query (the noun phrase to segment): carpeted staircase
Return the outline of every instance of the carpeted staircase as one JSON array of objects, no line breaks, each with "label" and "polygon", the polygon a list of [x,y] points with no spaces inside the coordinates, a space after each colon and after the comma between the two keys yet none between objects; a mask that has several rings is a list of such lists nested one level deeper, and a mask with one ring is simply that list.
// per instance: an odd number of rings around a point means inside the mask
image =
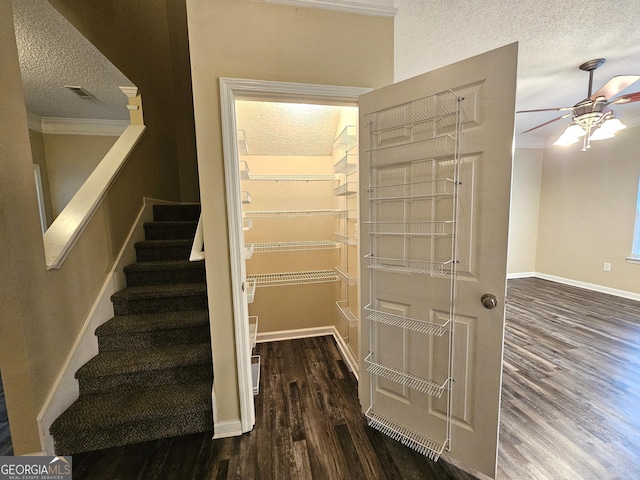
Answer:
[{"label": "carpeted staircase", "polygon": [[156,439],[213,430],[211,396],[213,378],[204,262],[189,262],[188,259],[200,209],[199,205],[155,205],[154,221],[144,224],[146,241],[136,243],[137,262],[124,268],[128,287],[112,295],[115,317],[96,329],[100,352],[76,372],[81,396],[52,425],[50,431],[54,438],[56,454],[67,455]]}]

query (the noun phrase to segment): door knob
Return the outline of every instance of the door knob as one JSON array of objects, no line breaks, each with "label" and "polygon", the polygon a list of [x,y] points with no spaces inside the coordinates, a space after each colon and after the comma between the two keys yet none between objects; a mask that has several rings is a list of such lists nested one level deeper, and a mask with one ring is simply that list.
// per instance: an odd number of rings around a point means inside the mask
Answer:
[{"label": "door knob", "polygon": [[488,309],[492,309],[496,307],[498,303],[498,301],[495,295],[491,294],[484,294],[481,298],[481,302],[484,308]]}]

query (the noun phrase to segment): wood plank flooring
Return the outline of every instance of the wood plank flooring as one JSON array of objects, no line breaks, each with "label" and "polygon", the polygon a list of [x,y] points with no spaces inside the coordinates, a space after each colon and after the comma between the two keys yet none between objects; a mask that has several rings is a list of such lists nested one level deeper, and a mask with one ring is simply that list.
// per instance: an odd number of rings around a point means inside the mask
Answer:
[{"label": "wood plank flooring", "polygon": [[508,290],[498,479],[640,479],[640,303],[630,300],[538,279],[530,278],[509,280]]},{"label": "wood plank flooring", "polygon": [[[536,279],[509,280],[498,479],[581,480],[640,479],[640,303]],[[74,456],[74,479],[369,479],[467,479],[472,477],[441,461],[434,464],[366,426],[359,412],[356,384],[329,336],[320,338],[262,344],[258,346],[263,365],[260,396],[256,397],[257,428],[241,437],[211,441],[208,434],[186,436]]]},{"label": "wood plank flooring", "polygon": [[331,336],[267,343],[256,346],[262,362],[260,393],[256,398],[256,427],[252,432],[236,438],[210,440],[210,434],[194,435],[73,456],[74,479],[252,479],[269,480],[320,479],[351,480],[414,479],[469,479],[474,478],[444,462],[434,463],[374,430],[367,427],[359,407],[356,382],[343,361]]}]

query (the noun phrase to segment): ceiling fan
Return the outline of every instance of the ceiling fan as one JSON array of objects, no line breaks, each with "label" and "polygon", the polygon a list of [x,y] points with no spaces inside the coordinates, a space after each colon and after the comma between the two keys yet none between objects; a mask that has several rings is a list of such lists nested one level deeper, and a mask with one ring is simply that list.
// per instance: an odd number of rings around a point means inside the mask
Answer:
[{"label": "ceiling fan", "polygon": [[589,82],[587,98],[579,102],[572,107],[566,107],[526,110],[522,110],[515,113],[525,113],[551,111],[567,111],[568,113],[536,126],[521,133],[527,133],[567,117],[572,117],[570,122],[560,138],[556,141],[554,145],[570,145],[578,142],[581,137],[583,141],[583,151],[590,147],[590,141],[614,137],[616,132],[626,127],[615,115],[609,106],[640,101],[640,91],[616,97],[622,91],[640,79],[640,75],[620,75],[612,77],[607,83],[596,92],[592,94],[593,72],[605,63],[606,59],[600,58],[585,62],[579,66],[580,70],[589,72]]}]

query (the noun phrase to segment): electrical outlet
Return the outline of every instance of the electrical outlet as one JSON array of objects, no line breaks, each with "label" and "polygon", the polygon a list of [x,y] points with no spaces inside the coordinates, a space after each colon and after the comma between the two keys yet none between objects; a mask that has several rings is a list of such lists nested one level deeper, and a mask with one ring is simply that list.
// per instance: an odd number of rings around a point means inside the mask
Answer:
[{"label": "electrical outlet", "polygon": [[607,272],[610,272],[611,270],[611,263],[605,262],[603,265],[603,270]]}]

